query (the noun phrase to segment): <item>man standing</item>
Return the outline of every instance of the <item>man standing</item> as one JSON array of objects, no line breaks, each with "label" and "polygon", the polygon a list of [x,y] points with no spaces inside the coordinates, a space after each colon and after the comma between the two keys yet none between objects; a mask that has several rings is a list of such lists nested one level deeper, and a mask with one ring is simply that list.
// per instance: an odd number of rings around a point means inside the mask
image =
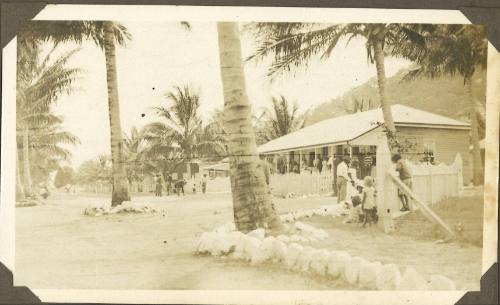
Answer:
[{"label": "man standing", "polygon": [[348,171],[348,164],[350,163],[350,159],[348,156],[344,156],[343,160],[337,166],[336,172],[337,184],[337,198],[338,203],[343,203],[346,199],[347,183],[350,179]]},{"label": "man standing", "polygon": [[[411,190],[412,188],[412,176],[407,164],[402,158],[400,154],[395,154],[391,157],[392,162],[396,164],[396,171],[398,172],[400,180]],[[398,188],[398,195],[402,203],[401,211],[410,211],[409,204],[409,198],[402,190]]]}]

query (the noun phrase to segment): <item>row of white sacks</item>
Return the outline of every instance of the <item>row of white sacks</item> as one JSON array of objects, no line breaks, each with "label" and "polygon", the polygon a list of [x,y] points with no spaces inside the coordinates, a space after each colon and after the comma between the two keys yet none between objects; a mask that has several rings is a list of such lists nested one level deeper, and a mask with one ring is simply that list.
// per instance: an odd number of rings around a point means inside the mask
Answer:
[{"label": "row of white sacks", "polygon": [[104,204],[96,203],[92,204],[85,208],[83,214],[87,216],[101,216],[110,214],[131,213],[155,213],[157,210],[148,204],[134,202],[128,201],[124,201],[120,205],[113,207],[110,206],[110,204]]},{"label": "row of white sacks", "polygon": [[304,210],[300,210],[288,213],[280,216],[283,222],[291,223],[302,218],[306,218],[314,216],[329,216],[338,217],[347,214],[347,210],[343,204],[333,204],[331,205],[324,205],[314,209]]},{"label": "row of white sacks", "polygon": [[454,282],[445,276],[439,275],[433,275],[427,280],[412,267],[406,267],[402,273],[396,264],[382,264],[378,262],[370,262],[360,257],[353,257],[344,251],[329,251],[325,249],[316,249],[309,246],[304,246],[296,242],[290,242],[291,237],[284,235],[276,237],[271,236],[265,237],[264,229],[258,229],[246,234],[236,231],[233,224],[227,224],[213,231],[203,233],[200,238],[196,252],[200,254],[209,254],[215,256],[225,256],[235,259],[248,261],[254,266],[268,261],[283,264],[288,270],[297,272],[308,273],[346,281],[350,284],[365,289],[392,290],[457,290]]}]

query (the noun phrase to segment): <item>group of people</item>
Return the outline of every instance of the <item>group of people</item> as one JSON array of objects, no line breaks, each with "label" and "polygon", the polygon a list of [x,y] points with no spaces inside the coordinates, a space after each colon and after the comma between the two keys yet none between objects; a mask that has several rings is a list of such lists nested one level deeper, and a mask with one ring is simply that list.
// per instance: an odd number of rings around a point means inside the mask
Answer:
[{"label": "group of people", "polygon": [[337,165],[336,172],[336,182],[338,202],[345,205],[345,207],[351,211],[350,212],[345,222],[362,222],[362,226],[375,224],[378,220],[376,202],[376,190],[374,186],[374,179],[370,176],[365,176],[361,183],[357,178],[355,169],[348,167],[351,161],[349,156],[344,156],[341,162]]},{"label": "group of people", "polygon": [[[336,172],[336,182],[338,203],[344,204],[347,209],[351,209],[346,222],[362,222],[362,226],[371,225],[378,221],[376,201],[376,190],[374,186],[374,178],[368,175],[361,181],[357,180],[356,173],[349,165],[351,161],[349,156],[344,156],[342,161],[337,165]],[[408,165],[403,159],[400,154],[395,153],[391,159],[395,165],[395,169],[398,174],[401,181],[405,185],[411,190],[412,188],[412,175]],[[398,196],[402,204],[401,211],[410,211],[410,202],[406,192],[398,187]]]},{"label": "group of people", "polygon": [[[164,189],[163,183],[165,182],[166,186],[167,196],[174,194],[181,195],[185,195],[185,188],[187,181],[183,178],[174,180],[170,174],[167,174],[166,179],[163,178],[162,174],[158,174],[154,176],[155,188],[155,196],[161,197]],[[207,184],[208,181],[207,174],[203,174],[200,183],[201,189],[203,194],[207,193],[206,192]],[[193,193],[196,193],[196,183],[193,183]]]}]

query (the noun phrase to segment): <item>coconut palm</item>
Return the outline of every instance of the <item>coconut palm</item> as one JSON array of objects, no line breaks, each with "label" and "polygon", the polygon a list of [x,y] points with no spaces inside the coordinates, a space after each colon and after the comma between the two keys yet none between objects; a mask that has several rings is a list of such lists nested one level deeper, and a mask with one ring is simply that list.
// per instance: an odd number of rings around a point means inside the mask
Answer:
[{"label": "coconut palm", "polygon": [[96,194],[98,191],[98,186],[109,185],[112,181],[112,170],[110,162],[111,160],[110,156],[102,154],[95,158],[86,161],[79,167],[77,171],[76,180],[80,185],[89,186],[93,187],[93,190]]},{"label": "coconut palm", "polygon": [[131,129],[129,134],[125,133],[123,134],[124,142],[124,159],[126,163],[126,170],[128,182],[131,187],[136,183],[138,187],[138,191],[142,192],[142,183],[148,166],[144,156],[147,148],[147,144],[142,134],[142,131],[134,126]]},{"label": "coconut palm", "polygon": [[304,127],[305,125],[305,116],[299,117],[298,113],[298,109],[297,105],[291,105],[285,97],[282,95],[279,97],[272,97],[272,101],[273,105],[271,109],[272,113],[267,115],[268,117],[265,125],[266,129],[263,134],[263,138],[267,141],[283,136],[291,132],[295,131]]},{"label": "coconut palm", "polygon": [[419,57],[425,45],[422,37],[409,26],[404,24],[335,24],[295,23],[255,23],[248,26],[259,42],[259,46],[253,55],[248,58],[262,59],[271,55],[275,58],[269,70],[269,75],[273,76],[279,72],[290,71],[292,67],[307,66],[312,57],[318,56],[322,59],[328,59],[341,38],[347,38],[347,44],[355,37],[363,37],[366,41],[367,59],[376,66],[380,103],[383,113],[384,123],[391,148],[396,146],[395,127],[390,106],[391,102],[386,99],[385,89],[386,85],[385,62],[386,53],[396,56],[401,56],[410,52],[412,56]]},{"label": "coconut palm", "polygon": [[246,90],[242,59],[238,25],[233,22],[217,22],[218,38],[224,101],[224,129],[227,135],[227,143],[229,151],[231,186],[233,201],[234,220],[238,230],[245,232],[259,227],[264,228],[276,229],[281,227],[281,223],[273,204],[271,195],[262,169],[263,163],[259,162],[254,132],[252,126],[252,113]]},{"label": "coconut palm", "polygon": [[484,27],[475,25],[436,25],[434,30],[427,40],[427,48],[425,55],[414,59],[420,66],[413,70],[407,75],[406,79],[410,79],[424,76],[434,78],[440,77],[444,75],[460,75],[463,79],[466,90],[467,97],[470,101],[469,112],[469,116],[471,124],[471,140],[473,147],[473,161],[474,163],[473,182],[477,185],[481,183],[483,178],[483,172],[479,142],[479,130],[478,117],[481,117],[478,103],[474,99],[472,93],[472,79],[474,74],[477,70],[486,68],[487,52],[487,42]]},{"label": "coconut palm", "polygon": [[178,145],[182,152],[182,161],[189,162],[195,158],[203,158],[215,156],[220,156],[224,154],[224,145],[220,134],[215,133],[211,127],[205,127],[199,114],[200,100],[199,93],[195,91],[188,86],[180,87],[177,86],[165,95],[170,104],[166,107],[163,106],[153,107],[157,114],[163,121],[150,124],[146,127],[149,131],[156,130],[155,132],[173,140],[172,142]]},{"label": "coconut palm", "polygon": [[[120,24],[109,21],[36,21],[27,23],[18,34],[18,51],[23,45],[30,46],[33,41],[52,41],[56,44],[69,41],[80,43],[90,38],[98,46],[104,50],[106,61],[106,69],[108,92],[108,100],[111,137],[112,173],[113,181],[112,206],[118,205],[125,201],[130,200],[128,185],[123,158],[123,151],[122,134],[119,111],[118,88],[116,70],[115,43],[122,45],[132,37],[125,27]],[[21,62],[28,62],[32,58],[26,55],[22,52],[18,52]]]},{"label": "coconut palm", "polygon": [[[67,141],[71,144],[75,144],[77,140],[71,135],[59,129],[63,119],[51,113],[53,105],[61,95],[70,93],[74,88],[74,83],[80,70],[66,67],[67,62],[77,50],[68,51],[54,60],[52,55],[55,50],[55,46],[42,58],[40,58],[41,48],[40,43],[33,43],[21,45],[19,49],[25,58],[31,58],[29,62],[18,61],[16,92],[16,126],[18,143],[17,147],[22,150],[22,159],[24,183],[21,184],[19,167],[22,162],[16,162],[18,176],[16,189],[20,200],[25,196],[29,197],[33,195],[30,166],[30,148],[46,151],[50,149],[54,153],[61,153],[63,149],[56,144]],[[44,145],[41,140],[51,141]]]}]

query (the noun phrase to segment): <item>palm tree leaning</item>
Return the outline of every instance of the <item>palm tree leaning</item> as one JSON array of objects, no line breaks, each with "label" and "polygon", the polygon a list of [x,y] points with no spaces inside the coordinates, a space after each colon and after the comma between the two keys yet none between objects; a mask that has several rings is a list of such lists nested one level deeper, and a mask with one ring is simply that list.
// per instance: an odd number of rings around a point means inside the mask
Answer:
[{"label": "palm tree leaning", "polygon": [[378,88],[383,115],[385,128],[391,149],[397,149],[396,130],[391,110],[391,103],[387,100],[386,93],[385,52],[395,56],[402,56],[407,49],[408,43],[399,46],[396,42],[411,41],[415,49],[414,55],[418,54],[424,46],[418,32],[414,32],[408,25],[402,24],[335,24],[297,23],[255,23],[249,25],[249,29],[256,37],[259,42],[257,50],[247,59],[262,59],[271,55],[275,58],[269,70],[269,76],[286,71],[290,71],[292,67],[307,66],[313,56],[319,55],[321,59],[328,59],[339,41],[343,38],[350,40],[358,36],[366,39],[367,56],[370,62],[375,64],[377,74]]},{"label": "palm tree leaning", "polygon": [[444,75],[460,75],[463,79],[469,104],[469,114],[471,125],[471,140],[473,148],[473,183],[477,185],[481,184],[483,179],[483,168],[481,158],[479,142],[479,133],[477,103],[474,99],[472,93],[472,79],[477,69],[486,69],[487,51],[487,42],[484,27],[475,25],[437,25],[427,38],[427,43],[428,47],[425,56],[420,56],[414,59],[420,67],[408,73],[406,79],[425,76],[433,78],[440,77]]},{"label": "palm tree leaning", "polygon": [[[23,28],[18,34],[18,51],[20,44],[30,45],[34,41],[52,41],[56,44],[69,41],[80,43],[85,40],[89,39],[104,50],[106,61],[106,68],[108,92],[108,103],[111,135],[112,175],[113,190],[112,195],[112,206],[118,205],[125,201],[130,200],[130,198],[123,159],[123,152],[122,133],[120,121],[117,78],[116,73],[115,42],[119,45],[124,45],[126,41],[131,39],[131,35],[125,27],[118,23],[110,21],[36,21],[26,23]],[[22,53],[18,53],[20,58],[26,58]]]},{"label": "palm tree leaning", "polygon": [[238,230],[245,232],[258,228],[281,229],[281,222],[272,202],[272,198],[258,157],[254,131],[252,127],[251,114],[251,108],[246,91],[245,80],[241,55],[241,46],[238,25],[233,22],[217,22],[218,38],[224,101],[224,129],[227,135],[227,142],[229,153],[231,186],[233,202],[234,220]]},{"label": "palm tree leaning", "polygon": [[265,128],[263,135],[264,140],[269,141],[276,138],[280,137],[297,130],[303,128],[305,125],[305,116],[299,117],[298,113],[298,109],[297,105],[291,105],[285,97],[282,95],[279,97],[272,97],[272,114],[268,116]]}]

